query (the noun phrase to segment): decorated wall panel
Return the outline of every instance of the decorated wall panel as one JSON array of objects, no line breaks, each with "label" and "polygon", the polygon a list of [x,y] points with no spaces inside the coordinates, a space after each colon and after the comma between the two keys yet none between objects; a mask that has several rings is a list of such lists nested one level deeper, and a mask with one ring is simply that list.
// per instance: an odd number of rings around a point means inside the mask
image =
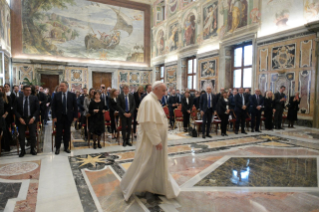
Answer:
[{"label": "decorated wall panel", "polygon": [[197,67],[198,72],[198,76],[199,82],[198,86],[199,90],[206,90],[207,86],[211,86],[214,92],[215,91],[217,90],[218,69],[218,57],[206,57],[208,58],[199,59],[198,62],[198,69]]},{"label": "decorated wall panel", "polygon": [[65,70],[65,80],[70,84],[70,88],[76,90],[80,90],[85,87],[88,87],[88,83],[89,77],[88,68],[76,67],[66,67]]},{"label": "decorated wall panel", "polygon": [[[315,35],[310,35],[302,37],[294,39],[282,41],[260,46],[258,47],[257,56],[257,64],[259,64],[256,68],[258,78],[256,80],[257,85],[263,94],[268,90],[277,93],[281,85],[285,85],[286,89],[285,93],[287,97],[287,104],[290,96],[291,96],[298,92],[301,98],[300,108],[299,112],[301,117],[306,117],[311,119],[313,114],[314,94],[314,82],[310,79],[314,79],[316,59],[314,56],[315,54]],[[271,57],[265,57],[267,52],[271,52]]]},{"label": "decorated wall panel", "polygon": [[10,8],[6,1],[4,0],[0,0],[0,44],[1,48],[6,50],[9,52],[11,52],[11,19]]},{"label": "decorated wall panel", "polygon": [[170,88],[176,88],[177,84],[177,65],[172,65],[174,66],[169,66],[165,67],[165,82],[167,87]]},{"label": "decorated wall panel", "polygon": [[139,86],[144,86],[151,83],[151,72],[147,71],[143,71],[125,70],[119,70],[118,73],[118,84],[120,89],[122,89],[122,85],[125,84],[129,86],[130,90],[130,92],[136,92]]}]

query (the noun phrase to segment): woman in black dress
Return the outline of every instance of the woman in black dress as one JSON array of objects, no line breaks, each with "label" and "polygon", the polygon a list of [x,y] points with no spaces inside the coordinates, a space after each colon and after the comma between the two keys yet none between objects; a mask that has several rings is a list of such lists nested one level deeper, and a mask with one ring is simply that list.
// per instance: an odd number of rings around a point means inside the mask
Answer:
[{"label": "woman in black dress", "polygon": [[3,129],[2,145],[1,145],[4,150],[6,151],[10,151],[10,144],[12,141],[12,135],[9,128],[11,128],[11,125],[13,121],[9,114],[11,110],[12,104],[10,96],[7,96],[5,92],[5,90],[3,86],[0,86],[0,92],[2,95],[3,100],[4,104],[4,113],[1,117],[5,119],[5,125],[6,125],[5,129]]},{"label": "woman in black dress", "polygon": [[218,115],[221,120],[221,135],[224,136],[228,136],[226,132],[228,121],[230,111],[229,106],[229,102],[227,97],[227,93],[228,92],[224,91],[221,98],[219,98],[217,105],[217,111]]},{"label": "woman in black dress", "polygon": [[116,131],[116,124],[115,115],[114,115],[117,110],[118,112],[117,103],[117,98],[119,93],[118,92],[116,89],[112,89],[110,93],[109,103],[111,123],[111,127],[112,139],[116,139],[115,135]]},{"label": "woman in black dress", "polygon": [[265,125],[265,129],[268,130],[272,130],[273,128],[273,114],[276,110],[275,109],[275,103],[273,93],[271,91],[267,91],[266,94],[264,101],[264,109]]},{"label": "woman in black dress", "polygon": [[142,96],[144,92],[144,88],[143,86],[139,86],[137,92],[134,93],[134,98],[136,106],[135,112],[134,114],[133,127],[134,137],[136,137],[136,131],[137,121],[136,121],[138,109],[141,101]]},{"label": "woman in black dress", "polygon": [[288,128],[293,128],[294,122],[295,121],[297,120],[297,114],[299,110],[299,106],[301,98],[299,96],[299,92],[297,92],[294,94],[296,95],[289,98],[289,103],[287,119],[289,121]]},{"label": "woman in black dress", "polygon": [[[91,116],[90,119],[89,129],[90,131],[93,135],[93,139],[94,143],[93,148],[96,149],[96,148],[98,146],[98,148],[102,148],[101,143],[100,145],[101,136],[105,131],[104,115],[106,107],[100,97],[101,97],[101,95],[100,91],[95,91],[94,96],[94,97],[90,103],[89,108],[89,112]],[[96,141],[98,141],[98,144],[97,146],[96,146]]]}]

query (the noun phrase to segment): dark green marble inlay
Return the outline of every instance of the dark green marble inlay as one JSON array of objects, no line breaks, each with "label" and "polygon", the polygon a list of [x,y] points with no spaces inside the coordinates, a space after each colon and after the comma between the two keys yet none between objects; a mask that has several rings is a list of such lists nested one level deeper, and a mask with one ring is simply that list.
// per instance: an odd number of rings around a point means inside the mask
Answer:
[{"label": "dark green marble inlay", "polygon": [[255,187],[318,187],[317,176],[317,158],[231,158],[196,184],[195,186],[232,186]]}]

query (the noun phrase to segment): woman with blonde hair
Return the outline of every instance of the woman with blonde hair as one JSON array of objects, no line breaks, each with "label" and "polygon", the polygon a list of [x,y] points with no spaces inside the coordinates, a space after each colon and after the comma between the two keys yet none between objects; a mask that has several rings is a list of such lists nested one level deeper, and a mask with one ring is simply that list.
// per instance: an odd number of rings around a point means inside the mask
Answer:
[{"label": "woman with blonde hair", "polygon": [[3,86],[0,86],[0,94],[2,94],[2,96],[4,104],[4,113],[1,117],[5,119],[6,128],[1,130],[3,130],[3,137],[1,143],[2,141],[2,148],[6,151],[10,151],[10,144],[12,140],[11,134],[9,128],[10,127],[12,123],[11,123],[12,121],[9,115],[12,105],[10,96],[7,96],[5,90]]},{"label": "woman with blonde hair", "polygon": [[273,94],[271,91],[267,91],[266,94],[264,101],[264,108],[265,126],[266,130],[272,130],[273,128],[273,114],[276,110],[275,109],[274,95]]}]

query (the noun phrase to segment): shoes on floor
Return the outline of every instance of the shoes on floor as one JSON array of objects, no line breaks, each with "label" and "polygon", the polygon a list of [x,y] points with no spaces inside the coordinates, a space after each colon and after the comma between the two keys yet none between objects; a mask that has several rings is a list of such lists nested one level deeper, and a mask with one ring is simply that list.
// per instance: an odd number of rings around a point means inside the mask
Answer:
[{"label": "shoes on floor", "polygon": [[67,153],[71,153],[70,149],[65,149],[64,151]]},{"label": "shoes on floor", "polygon": [[59,155],[60,151],[61,150],[57,148],[55,152],[56,155]]},{"label": "shoes on floor", "polygon": [[243,134],[247,134],[247,132],[245,131],[240,132]]},{"label": "shoes on floor", "polygon": [[211,138],[213,137],[210,135],[206,135],[206,137]]},{"label": "shoes on floor", "polygon": [[19,157],[24,157],[25,153],[25,150],[21,150],[20,155],[19,153]]}]

